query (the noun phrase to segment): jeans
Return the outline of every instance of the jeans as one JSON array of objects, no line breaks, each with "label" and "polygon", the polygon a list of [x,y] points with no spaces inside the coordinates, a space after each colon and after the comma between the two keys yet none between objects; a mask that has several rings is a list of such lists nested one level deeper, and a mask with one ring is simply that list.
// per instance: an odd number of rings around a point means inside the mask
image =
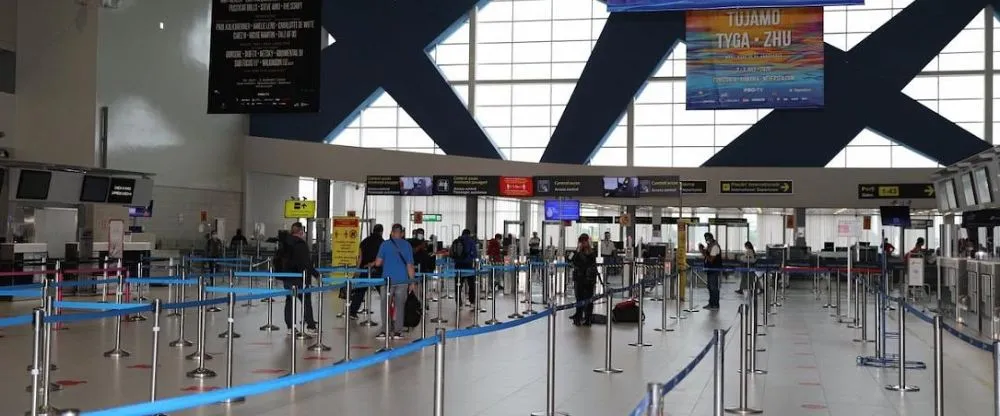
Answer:
[{"label": "jeans", "polygon": [[720,291],[720,272],[716,271],[707,271],[707,287],[709,294],[709,298],[708,307],[719,307]]},{"label": "jeans", "polygon": [[[592,298],[595,293],[595,289],[596,281],[585,282],[581,280],[574,280],[574,286],[575,298],[577,302]],[[579,322],[584,321],[590,321],[592,318],[594,306],[592,302],[588,302],[587,304],[577,307],[573,316],[575,321]]]},{"label": "jeans", "polygon": [[[299,293],[296,297],[301,301],[304,306],[303,314],[306,325],[315,327],[316,323],[313,316],[313,309],[311,299],[311,293]],[[284,316],[286,327],[290,329],[294,328],[293,322],[296,322],[297,318],[292,316],[292,304],[293,300],[291,295],[287,295],[285,300],[284,311]],[[282,280],[283,285],[285,290],[290,290],[294,286],[299,286],[302,284],[301,280],[294,279],[292,280]]]},{"label": "jeans", "polygon": [[[391,320],[391,324],[388,330],[389,333],[401,331],[404,327],[405,304],[408,294],[408,283],[391,285],[386,294],[381,296],[381,312],[384,316],[387,306],[387,302],[391,299],[393,303],[394,313]],[[383,316],[383,324],[390,322],[389,317]]]},{"label": "jeans", "polygon": [[[350,295],[350,307],[349,312],[352,316],[358,314],[362,304],[366,299],[366,295],[368,288],[360,288],[358,289],[352,289]],[[376,292],[381,293],[381,287],[372,287]],[[371,305],[367,305],[370,309]]]}]

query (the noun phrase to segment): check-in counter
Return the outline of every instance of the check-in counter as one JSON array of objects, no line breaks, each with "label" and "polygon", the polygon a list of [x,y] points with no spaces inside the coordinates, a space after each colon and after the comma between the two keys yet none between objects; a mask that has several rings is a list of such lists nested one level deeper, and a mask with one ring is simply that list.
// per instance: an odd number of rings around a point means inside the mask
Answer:
[{"label": "check-in counter", "polygon": [[941,268],[943,291],[941,295],[942,303],[940,307],[943,316],[953,316],[957,323],[964,324],[969,304],[968,289],[968,259],[955,257],[943,257],[938,259]]},{"label": "check-in counter", "polygon": [[980,292],[979,287],[980,281],[978,260],[967,260],[966,271],[964,278],[960,274],[959,294],[960,292],[959,305],[958,322],[975,330],[979,330],[980,326],[979,318],[980,304]]}]

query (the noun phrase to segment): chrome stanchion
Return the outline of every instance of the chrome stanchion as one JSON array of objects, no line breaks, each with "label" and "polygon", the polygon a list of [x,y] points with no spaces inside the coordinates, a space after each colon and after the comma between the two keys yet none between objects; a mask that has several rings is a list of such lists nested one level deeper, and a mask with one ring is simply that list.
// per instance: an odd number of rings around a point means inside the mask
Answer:
[{"label": "chrome stanchion", "polygon": [[41,373],[39,369],[43,367],[42,348],[44,333],[44,322],[46,315],[43,307],[33,308],[32,319],[33,334],[32,341],[32,361],[30,375],[31,384],[29,388],[32,395],[31,402],[31,409],[26,414],[31,416],[35,416],[39,415],[40,406],[39,393],[42,388]]},{"label": "chrome stanchion", "polygon": [[445,354],[446,332],[445,328],[436,328],[435,333],[437,340],[434,349],[435,358],[434,361],[434,376],[433,399],[433,416],[444,416],[445,372]]},{"label": "chrome stanchion", "polygon": [[941,316],[934,316],[933,326],[934,346],[934,375],[934,416],[944,416],[944,411],[945,407],[943,395],[944,395],[944,371],[943,348],[943,333]]},{"label": "chrome stanchion", "polygon": [[[233,386],[234,349],[234,337],[228,337],[227,342],[226,373],[226,388],[230,390]],[[227,322],[228,332],[233,333],[235,321],[234,316],[234,312],[236,305],[236,298],[235,293],[229,292],[227,296],[228,311]],[[245,402],[245,397],[231,397],[222,402],[226,404],[233,404]]]},{"label": "chrome stanchion", "polygon": [[612,367],[612,325],[611,314],[613,303],[613,293],[609,290],[608,283],[604,282],[604,289],[607,305],[607,318],[605,326],[605,365],[603,368],[593,369],[594,372],[606,374],[614,374],[621,373],[623,370]]},{"label": "chrome stanchion", "polygon": [[763,304],[762,321],[762,327],[773,327],[776,325],[769,322],[769,315],[771,315],[771,307],[769,299],[769,295],[771,292],[769,289],[770,284],[769,283],[768,273],[766,271],[761,278],[763,282],[763,299],[762,306]]},{"label": "chrome stanchion", "polygon": [[[189,347],[193,345],[193,343],[185,339],[185,332],[187,308],[178,308],[173,310],[179,317],[177,329],[177,339],[169,343],[168,346],[178,348]],[[186,284],[181,284],[179,290],[179,298],[178,303],[182,303],[186,301]],[[186,281],[186,270],[181,270],[181,279]]]},{"label": "chrome stanchion", "polygon": [[[162,304],[160,299],[154,299],[153,304],[153,319],[151,355],[150,395],[150,402],[154,402],[157,400],[158,380],[159,350],[160,318],[162,311]],[[159,413],[153,416],[165,416]]]},{"label": "chrome stanchion", "polygon": [[[268,259],[267,263],[268,267],[268,272],[273,274],[274,270],[274,266],[272,261]],[[275,299],[271,297],[268,297],[260,300],[263,303],[275,303]],[[268,289],[273,289],[273,278],[268,276]]]},{"label": "chrome stanchion", "polygon": [[[645,343],[643,339],[644,315],[644,284],[642,280],[639,280],[638,289],[638,299],[637,299],[639,311],[639,321],[637,324],[637,341],[633,343],[627,345],[639,348],[648,347],[652,346],[652,344]],[[635,270],[635,265],[633,265],[631,269]],[[609,321],[608,323],[609,327],[611,324]]]},{"label": "chrome stanchion", "polygon": [[[750,321],[748,316],[747,305],[740,305],[740,329],[738,334],[740,335],[740,357],[739,361],[740,371],[739,402],[738,407],[724,409],[726,413],[739,414],[759,414],[763,412],[761,409],[750,408],[748,403],[749,395],[748,389],[749,385],[749,375],[751,371],[748,367],[746,358],[748,353],[746,340],[748,336]],[[717,379],[716,384],[721,383]]]},{"label": "chrome stanchion", "polygon": [[[232,328],[227,328],[227,330],[223,332],[218,335],[219,338],[227,338],[231,336],[235,338],[240,338],[241,335],[232,331]],[[235,280],[234,273],[231,269],[228,274],[228,287],[231,289],[235,287]]]},{"label": "chrome stanchion", "polygon": [[[532,306],[533,302],[532,281],[530,273],[526,278],[525,295],[524,302],[526,306],[525,310],[521,311],[521,314],[526,316],[529,315],[534,315],[538,313],[538,311],[534,310]],[[543,285],[545,285],[544,276],[542,280]],[[515,311],[517,307],[515,303]]]},{"label": "chrome stanchion", "polygon": [[[324,298],[326,293],[321,290],[316,292],[318,296],[317,304],[318,310],[316,313],[317,325],[317,333],[315,337],[315,342],[306,349],[315,352],[321,352],[330,351],[332,347],[326,346],[323,342],[324,311]],[[321,279],[318,288],[323,286]]]},{"label": "chrome stanchion", "polygon": [[[206,343],[207,339],[206,333],[207,329],[206,321],[207,317],[207,310],[203,307],[198,307],[197,344],[196,351],[185,357],[188,360],[198,361],[200,363],[198,368],[194,371],[202,370],[195,374],[212,374],[213,378],[215,373],[205,367],[205,361],[213,359],[213,357],[207,353]],[[198,277],[198,301],[205,301],[204,282],[204,277]]]},{"label": "chrome stanchion", "polygon": [[[456,271],[456,289],[454,298],[456,307],[455,308],[455,316],[454,329],[459,330],[461,327],[461,320],[462,298],[462,293],[464,290],[464,288],[459,287],[459,283],[462,277],[461,272]],[[517,307],[515,304],[515,308]]]},{"label": "chrome stanchion", "polygon": [[[297,367],[298,345],[295,339],[292,339],[290,343],[290,354],[289,373],[286,375],[293,375],[297,374]],[[293,285],[291,289],[292,316],[297,318],[299,306],[296,300],[299,293],[299,290],[297,286]],[[296,327],[293,323],[293,333]]]},{"label": "chrome stanchion", "polygon": [[1000,416],[1000,341],[994,341],[992,345],[993,367],[993,380],[994,384],[993,393],[993,412],[994,416]]},{"label": "chrome stanchion", "polygon": [[[51,344],[52,340],[53,324],[49,322],[45,322],[43,327],[44,335],[42,348],[44,365],[41,371],[44,371],[44,382],[42,388],[50,391],[61,391],[63,387],[58,384],[50,382],[49,377],[51,372],[58,370],[57,365],[51,360]],[[51,291],[48,287],[48,279],[43,282],[43,288],[42,293],[46,294],[42,299],[42,307],[45,312],[46,317],[50,318],[57,315],[54,310],[53,304],[55,299],[50,295]],[[29,374],[35,367],[32,364],[27,367]],[[26,391],[30,392],[31,386],[27,386]]]},{"label": "chrome stanchion", "polygon": [[[852,329],[860,328],[860,303],[859,299],[861,295],[858,290],[860,285],[856,277],[850,277],[848,288],[848,307],[852,309],[852,311],[848,311],[849,317],[846,327]],[[853,304],[851,301],[851,294],[853,291]]]},{"label": "chrome stanchion", "polygon": [[[130,356],[130,353],[124,350],[121,346],[122,317],[114,319],[115,323],[114,348],[108,351],[103,354],[104,357],[117,359]],[[122,295],[120,289],[117,295],[117,303],[121,305]],[[119,277],[119,282],[123,281],[123,277]]]},{"label": "chrome stanchion", "polygon": [[713,383],[713,416],[722,416],[724,408],[724,363],[725,341],[725,331],[717,328],[714,332],[714,360]]},{"label": "chrome stanchion", "polygon": [[[488,297],[491,301],[491,318],[484,323],[487,325],[494,325],[503,323],[497,319],[496,291],[495,276],[495,268],[491,273],[490,292],[493,295]],[[516,294],[517,290],[517,275],[520,274],[516,271],[513,273],[515,281],[513,290]]]},{"label": "chrome stanchion", "polygon": [[[108,257],[106,256],[100,261],[100,266],[102,270],[102,280],[106,283],[102,283],[101,287],[102,289],[100,302],[105,303],[108,301],[108,297],[107,284],[106,282],[109,278],[107,268]],[[120,290],[120,287],[117,288]]]},{"label": "chrome stanchion", "polygon": [[[662,285],[663,291],[662,295],[661,314],[661,326],[658,328],[654,328],[655,331],[660,332],[673,332],[675,328],[668,328],[667,323],[669,320],[668,314],[667,297],[668,299],[667,290],[667,274],[665,273],[663,274]],[[678,302],[679,305],[679,299]],[[641,319],[641,313],[640,316]]]},{"label": "chrome stanchion", "polygon": [[388,351],[392,349],[391,344],[391,340],[393,336],[392,319],[390,316],[390,308],[392,304],[391,293],[391,288],[392,288],[390,279],[386,276],[382,294],[385,306],[382,312],[382,323],[384,332],[383,347],[377,350],[376,353]]},{"label": "chrome stanchion", "polygon": [[[344,339],[344,355],[342,359],[335,364],[339,364],[347,362],[351,360],[351,332],[350,328],[351,326],[350,322],[345,322]],[[346,290],[349,295],[352,289],[352,284],[351,279],[347,279],[346,284]],[[345,313],[349,313],[350,307],[350,301],[344,303],[344,309]]]},{"label": "chrome stanchion", "polygon": [[497,280],[496,279],[496,273],[495,268],[491,268],[491,271],[488,277],[488,286],[491,290],[487,290],[483,295],[484,300],[493,300],[495,294],[495,290],[492,290],[496,285]]},{"label": "chrome stanchion", "polygon": [[[366,291],[365,310],[358,313],[367,313],[368,317],[367,319],[358,323],[359,326],[366,327],[373,327],[379,324],[372,319],[373,314],[371,310],[372,300],[372,294],[373,287],[369,286]],[[371,276],[370,270],[369,268],[369,276]],[[382,294],[383,296],[386,294]]]},{"label": "chrome stanchion", "polygon": [[308,272],[303,270],[301,281],[300,297],[293,297],[291,302],[296,302],[297,298],[302,303],[302,307],[299,308],[298,314],[293,314],[295,320],[297,318],[297,333],[293,334],[296,340],[308,340],[314,338],[306,332],[306,325],[304,317],[306,306],[306,297],[308,285]]},{"label": "chrome stanchion", "polygon": [[467,327],[467,329],[476,328],[480,327],[479,323],[480,303],[481,294],[480,291],[480,280],[478,272],[474,280],[475,287],[475,293],[473,305],[473,324]]},{"label": "chrome stanchion", "polygon": [[[265,325],[259,327],[259,331],[265,331],[270,332],[280,330],[280,327],[274,324],[273,323],[273,304],[274,306],[273,298],[269,297],[263,300],[271,299],[272,301],[269,301],[267,306],[266,321]],[[274,290],[274,279],[271,277],[267,277],[267,288],[270,293]],[[269,272],[273,273],[273,268],[269,266]],[[294,298],[292,300],[294,303]]]},{"label": "chrome stanchion", "polygon": [[[547,351],[546,368],[546,410],[543,412],[537,412],[531,413],[531,416],[569,416],[567,413],[556,410],[556,381],[555,376],[556,358],[557,312],[555,303],[549,298],[549,309],[550,313],[548,317]],[[609,370],[610,368],[610,360],[607,360]],[[610,348],[610,343],[607,347]],[[608,325],[610,328],[610,321]]]},{"label": "chrome stanchion", "polygon": [[898,362],[898,383],[895,385],[889,385],[885,386],[886,390],[897,391],[901,393],[910,392],[915,392],[921,390],[916,386],[906,384],[906,350],[905,319],[906,315],[905,300],[901,299],[900,304],[897,309],[899,347]]},{"label": "chrome stanchion", "polygon": [[852,340],[853,342],[868,343],[874,342],[874,340],[869,340],[867,336],[868,314],[867,312],[868,306],[869,291],[867,285],[867,278],[863,284],[860,280],[858,283],[859,291],[856,304],[858,305],[859,311],[859,323],[857,326],[860,332],[860,337]]},{"label": "chrome stanchion", "polygon": [[680,295],[681,291],[681,279],[680,279],[682,271],[678,269],[676,277],[674,279],[674,286],[676,290],[675,308],[674,315],[671,319],[681,320],[682,319],[687,319],[687,316],[683,314],[683,307],[682,309],[683,300]]},{"label": "chrome stanchion", "polygon": [[662,398],[663,384],[659,383],[647,383],[647,400],[649,404],[646,412],[646,416],[665,416],[665,411],[663,407]]},{"label": "chrome stanchion", "polygon": [[[821,307],[827,310],[834,307],[833,303],[832,278],[831,273],[827,272],[827,303]],[[814,273],[819,273],[819,271],[814,271]],[[833,316],[835,315],[830,315]]]},{"label": "chrome stanchion", "polygon": [[426,304],[428,297],[428,290],[427,273],[421,273],[421,301],[422,305],[421,314],[421,339],[426,338],[427,336],[427,325],[428,321],[426,312],[429,306]]},{"label": "chrome stanchion", "polygon": [[841,305],[841,278],[838,271],[832,271],[831,274],[832,276],[836,276],[835,291],[835,299],[834,314],[830,316],[837,318],[837,322],[843,323],[842,318],[845,316],[842,312]]},{"label": "chrome stanchion", "polygon": [[[507,318],[512,319],[519,319],[525,317],[518,312],[519,298],[519,286],[520,276],[519,272],[514,274],[513,285],[513,313],[508,315]],[[530,278],[533,267],[529,261],[528,273],[527,274],[528,277],[526,287],[530,285]],[[547,283],[543,283],[543,289],[547,288]]]},{"label": "chrome stanchion", "polygon": [[689,285],[689,290],[687,294],[688,302],[688,308],[684,310],[684,312],[693,313],[699,312],[699,309],[695,308],[694,297],[696,282],[695,282],[697,278],[696,273],[691,273],[688,275]]},{"label": "chrome stanchion", "polygon": [[766,370],[757,368],[757,353],[766,351],[764,347],[757,348],[758,337],[767,334],[759,333],[757,324],[759,300],[755,289],[752,296],[752,302],[750,306],[750,313],[748,319],[748,333],[744,335],[749,337],[749,347],[745,352],[748,356],[748,371],[753,374],[767,374]]},{"label": "chrome stanchion", "polygon": [[[256,259],[250,259],[250,262],[247,267],[247,271],[255,271],[257,267],[253,262]],[[255,286],[255,278],[249,277],[246,279],[248,283],[248,287],[253,290]],[[255,306],[252,300],[248,298],[241,306],[248,307],[246,308],[251,308]]]},{"label": "chrome stanchion", "polygon": [[478,325],[478,314],[489,312],[481,307],[481,301],[484,297],[481,289],[482,283],[482,279],[479,273],[477,271],[475,280],[475,301],[473,302],[473,306],[476,318],[476,322]]},{"label": "chrome stanchion", "polygon": [[[439,274],[436,276],[437,298],[437,312],[436,317],[432,318],[429,322],[437,324],[440,323],[446,323],[449,321],[443,317],[442,306],[443,302],[440,300],[444,297],[442,296],[443,280],[443,276]],[[457,272],[455,278],[457,282],[459,279]],[[460,307],[457,303],[456,308]]]},{"label": "chrome stanchion", "polygon": [[[174,285],[167,285],[168,289],[168,297],[167,303],[183,302],[183,298],[178,301],[178,290],[184,291],[183,290],[184,285],[182,284],[179,289],[175,289]],[[174,260],[172,257],[168,259],[168,275],[172,277],[180,277],[183,281],[183,277],[178,272],[176,264],[175,265]],[[166,314],[165,317],[178,317],[181,315],[177,309],[173,309],[170,313]]]}]

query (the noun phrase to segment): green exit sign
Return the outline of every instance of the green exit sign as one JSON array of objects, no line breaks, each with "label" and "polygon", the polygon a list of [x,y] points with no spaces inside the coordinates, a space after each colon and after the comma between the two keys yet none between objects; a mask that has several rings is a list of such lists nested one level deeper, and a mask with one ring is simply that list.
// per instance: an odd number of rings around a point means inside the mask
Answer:
[{"label": "green exit sign", "polygon": [[[443,218],[442,214],[423,213],[422,218],[422,222],[442,222]],[[413,222],[415,218],[414,214],[410,213],[410,221]]]}]

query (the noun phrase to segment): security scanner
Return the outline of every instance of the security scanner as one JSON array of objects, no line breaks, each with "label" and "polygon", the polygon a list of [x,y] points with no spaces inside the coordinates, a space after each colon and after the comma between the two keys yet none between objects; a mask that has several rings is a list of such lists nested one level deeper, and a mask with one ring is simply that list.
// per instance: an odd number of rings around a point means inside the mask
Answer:
[{"label": "security scanner", "polygon": [[732,265],[738,264],[741,260],[745,251],[744,244],[749,240],[749,226],[748,221],[744,218],[709,218],[708,227],[711,231],[718,242],[722,251],[724,263],[728,263]]}]

